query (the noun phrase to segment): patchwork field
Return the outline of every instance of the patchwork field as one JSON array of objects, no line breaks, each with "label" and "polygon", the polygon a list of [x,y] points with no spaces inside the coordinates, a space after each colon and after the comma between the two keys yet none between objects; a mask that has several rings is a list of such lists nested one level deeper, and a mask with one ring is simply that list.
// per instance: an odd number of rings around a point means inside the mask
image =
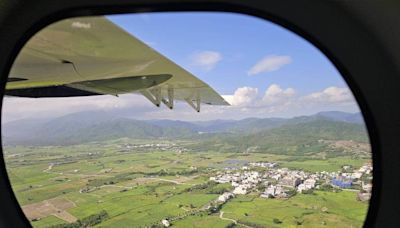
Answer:
[{"label": "patchwork field", "polygon": [[[221,206],[218,211],[210,211],[210,205],[224,192],[230,190],[230,184],[207,185],[210,177],[223,170],[236,168],[249,162],[265,161],[276,162],[282,167],[305,170],[313,172],[322,171],[337,171],[344,165],[361,166],[368,159],[354,159],[345,156],[325,159],[306,160],[291,156],[256,153],[222,153],[213,151],[201,152],[184,152],[173,150],[150,149],[145,151],[125,148],[127,141],[116,140],[99,143],[92,143],[70,146],[27,147],[22,146],[6,147],[5,158],[7,162],[7,168],[14,191],[27,217],[34,227],[63,227],[67,224],[81,222],[96,227],[142,227],[161,226],[161,220],[168,218],[173,227],[273,227],[277,226],[292,227],[296,226],[311,227],[361,227],[368,207],[368,202],[361,202],[356,200],[357,191],[341,191],[337,192],[315,191],[311,194],[298,194],[288,199],[270,199],[260,198],[258,192],[252,192],[246,195],[238,195]],[[190,141],[176,141],[181,146],[189,145]],[[128,141],[133,144],[138,141]],[[155,143],[150,141],[146,142],[139,143]]]},{"label": "patchwork field", "polygon": [[64,198],[52,198],[54,199],[45,200],[41,202],[25,205],[22,208],[24,213],[29,220],[39,220],[48,216],[52,215],[68,223],[74,222],[78,219],[66,211],[71,208],[77,206],[73,202]]}]

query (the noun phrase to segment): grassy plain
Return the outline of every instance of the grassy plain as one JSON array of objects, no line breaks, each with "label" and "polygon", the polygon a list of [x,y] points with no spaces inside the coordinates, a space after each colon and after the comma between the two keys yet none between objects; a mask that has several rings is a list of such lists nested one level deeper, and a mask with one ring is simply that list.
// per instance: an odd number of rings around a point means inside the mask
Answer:
[{"label": "grassy plain", "polygon": [[[356,192],[343,191],[338,193],[317,191],[308,195],[299,194],[286,200],[278,199],[263,199],[254,194],[236,197],[224,205],[221,209],[224,213],[222,219],[219,213],[210,214],[198,213],[191,215],[190,211],[200,211],[219,196],[213,188],[187,190],[206,182],[218,171],[232,165],[229,161],[246,161],[277,161],[280,166],[311,171],[337,171],[344,165],[361,166],[367,159],[354,159],[345,156],[333,158],[306,160],[284,155],[275,155],[260,153],[220,153],[212,151],[200,152],[182,152],[175,148],[161,149],[125,149],[127,143],[134,144],[138,141],[124,139],[111,141],[70,146],[26,147],[21,146],[5,147],[5,156],[8,173],[19,203],[23,206],[54,198],[62,198],[72,201],[76,206],[66,211],[80,220],[103,210],[107,211],[109,217],[96,226],[99,227],[134,227],[158,225],[163,218],[183,217],[172,222],[175,227],[225,227],[233,222],[228,219],[238,221],[249,222],[268,227],[280,226],[327,227],[361,227],[366,214],[368,203],[356,201]],[[52,215],[31,223],[35,227],[50,227],[57,224],[62,224],[66,222]],[[187,141],[173,142],[181,147],[191,143]],[[141,144],[156,142],[140,140]],[[273,219],[277,219],[282,222],[278,224]],[[218,186],[219,189],[227,186]]]},{"label": "grassy plain", "polygon": [[281,199],[267,200],[249,195],[241,196],[234,199],[222,208],[227,218],[234,218],[241,221],[270,226],[278,226],[272,221],[275,219],[281,220],[280,226],[291,227],[299,226],[310,227],[320,227],[324,224],[324,227],[359,227],[362,223],[364,219],[368,204],[364,202],[355,201],[356,192],[344,191],[338,193],[330,192],[315,191],[314,194],[299,194],[288,199]]}]

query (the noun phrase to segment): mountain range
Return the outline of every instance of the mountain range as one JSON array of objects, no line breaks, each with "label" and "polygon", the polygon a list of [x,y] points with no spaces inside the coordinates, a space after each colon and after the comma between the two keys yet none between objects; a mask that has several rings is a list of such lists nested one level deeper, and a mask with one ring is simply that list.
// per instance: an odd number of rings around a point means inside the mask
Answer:
[{"label": "mountain range", "polygon": [[321,112],[314,115],[289,118],[250,118],[239,120],[219,120],[190,122],[175,120],[138,120],[112,115],[106,112],[92,111],[90,112],[80,112],[50,119],[26,119],[4,123],[2,127],[3,141],[4,145],[67,145],[121,138],[125,137],[141,139],[195,139],[203,143],[215,144],[219,143],[235,145],[239,142],[248,146],[272,145],[280,142],[285,143],[292,141],[298,143],[303,142],[308,138],[339,139],[348,139],[360,141],[368,141],[363,119],[360,113],[330,112]]}]

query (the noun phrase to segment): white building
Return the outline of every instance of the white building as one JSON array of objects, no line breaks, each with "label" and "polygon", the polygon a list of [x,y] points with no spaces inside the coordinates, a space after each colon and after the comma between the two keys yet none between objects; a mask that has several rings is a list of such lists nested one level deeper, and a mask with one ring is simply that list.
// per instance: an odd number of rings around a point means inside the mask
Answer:
[{"label": "white building", "polygon": [[301,182],[302,181],[298,178],[293,176],[286,176],[280,180],[280,184],[284,186],[295,187],[297,187]]},{"label": "white building", "polygon": [[225,202],[230,199],[234,197],[234,194],[229,192],[226,192],[224,193],[218,197],[217,201],[221,202]]},{"label": "white building", "polygon": [[275,196],[275,194],[276,186],[272,185],[267,188],[266,189],[264,193],[264,194],[268,195]]},{"label": "white building", "polygon": [[241,195],[247,194],[247,188],[245,186],[241,185],[237,187],[233,190],[233,194],[243,194]]},{"label": "white building", "polygon": [[304,183],[297,186],[297,192],[301,193],[302,191],[307,190],[307,189]]},{"label": "white building", "polygon": [[364,184],[364,181],[362,184],[362,189],[367,192],[371,192],[372,190],[372,184],[368,183],[369,184]]},{"label": "white building", "polygon": [[361,172],[354,172],[356,173],[352,173],[351,178],[354,179],[358,179],[362,177],[363,173]]},{"label": "white building", "polygon": [[311,179],[307,179],[302,183],[305,185],[306,189],[311,189],[315,187],[316,181],[317,180],[313,179],[309,178]]},{"label": "white building", "polygon": [[170,226],[170,222],[166,219],[163,219],[161,222],[164,227],[169,227]]},{"label": "white building", "polygon": [[275,196],[286,197],[287,195],[283,187],[279,185],[277,186],[276,187],[275,192]]}]

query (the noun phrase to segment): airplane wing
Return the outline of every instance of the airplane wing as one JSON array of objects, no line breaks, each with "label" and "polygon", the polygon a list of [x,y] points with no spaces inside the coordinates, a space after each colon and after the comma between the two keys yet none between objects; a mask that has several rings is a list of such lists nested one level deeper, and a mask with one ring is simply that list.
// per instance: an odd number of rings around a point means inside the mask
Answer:
[{"label": "airplane wing", "polygon": [[18,55],[11,70],[6,88],[6,95],[25,97],[57,97],[103,95],[116,95],[128,93],[140,93],[157,106],[163,103],[171,109],[175,100],[185,101],[196,110],[200,112],[200,103],[212,105],[229,105],[220,95],[207,84],[162,55],[108,20],[103,17],[85,17],[62,20],[47,27],[30,39]]}]

